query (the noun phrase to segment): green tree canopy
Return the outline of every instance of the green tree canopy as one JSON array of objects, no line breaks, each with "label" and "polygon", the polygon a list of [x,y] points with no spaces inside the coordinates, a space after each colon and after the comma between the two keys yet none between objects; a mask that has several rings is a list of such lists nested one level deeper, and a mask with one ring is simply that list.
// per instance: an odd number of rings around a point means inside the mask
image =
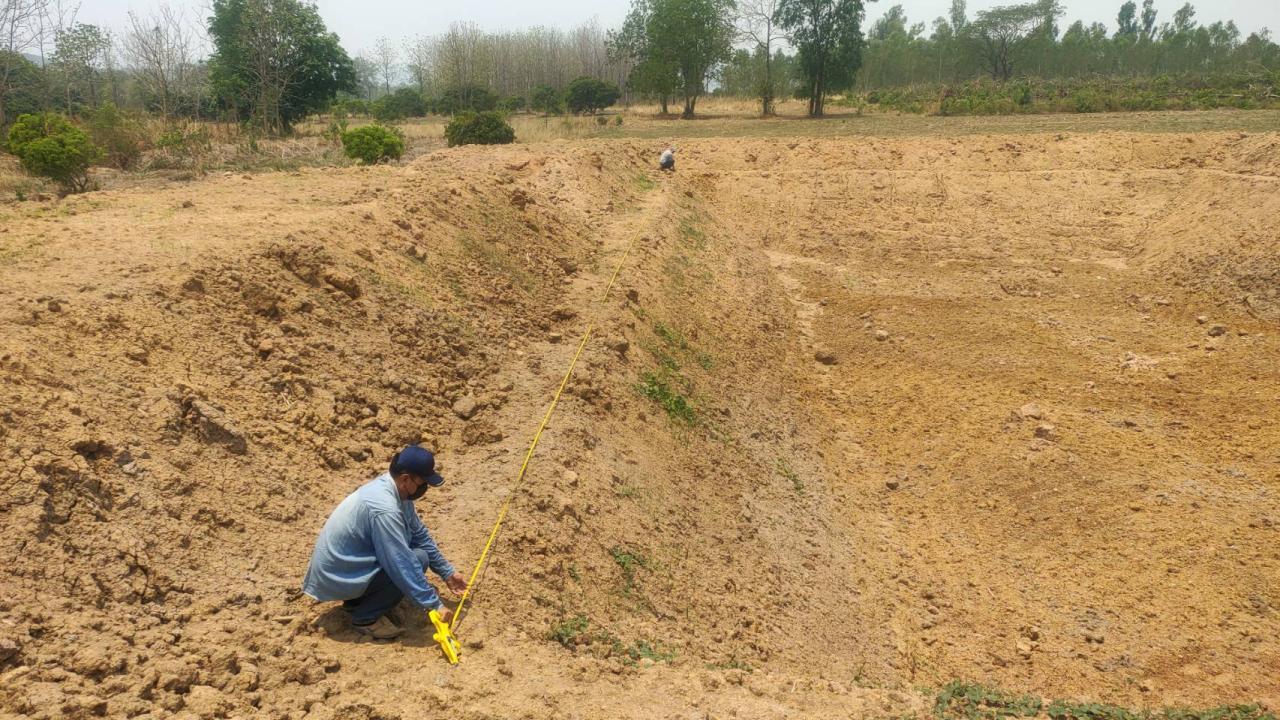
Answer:
[{"label": "green tree canopy", "polygon": [[586,76],[573,79],[567,87],[565,94],[565,101],[570,111],[576,113],[594,113],[614,104],[621,95],[619,88],[613,83]]},{"label": "green tree canopy", "polygon": [[561,112],[563,107],[563,92],[551,86],[542,85],[535,88],[531,94],[529,105],[532,110],[548,115]]},{"label": "green tree canopy", "polygon": [[79,104],[97,106],[102,80],[100,70],[105,53],[110,52],[111,42],[110,35],[94,25],[75,23],[66,28],[58,30],[55,35],[55,50],[51,64],[57,75],[66,112],[75,113]]},{"label": "green tree canopy", "polygon": [[335,34],[328,32],[314,5],[292,0],[213,0],[213,14],[209,21],[209,32],[215,46],[209,63],[210,81],[216,96],[239,120],[252,122],[270,133],[287,133],[296,120],[328,107],[338,91],[356,92],[354,65]]},{"label": "green tree canopy", "polygon": [[977,18],[968,25],[968,33],[975,45],[977,53],[994,80],[1008,80],[1013,74],[1015,65],[1020,58],[1020,54],[1033,32],[1042,27],[1043,11],[1039,3],[1022,4],[996,7],[978,12]]},{"label": "green tree canopy", "polygon": [[18,53],[0,49],[0,128],[6,127],[9,121],[20,115],[38,112],[46,103],[46,84],[43,70]]},{"label": "green tree canopy", "polygon": [[707,75],[713,68],[729,59],[736,33],[733,24],[733,0],[653,0],[653,11],[646,29],[651,53],[675,66],[680,76],[680,91],[684,98],[684,108],[680,117],[692,118],[699,98],[706,90]]},{"label": "green tree canopy", "polygon": [[809,100],[808,112],[811,117],[823,116],[825,95],[851,88],[855,74],[861,63],[861,52],[864,42],[861,26],[864,15],[864,0],[783,0],[778,9],[778,23],[790,33],[792,43],[797,49],[800,72],[804,80],[804,91]]},{"label": "green tree canopy", "polygon": [[634,0],[621,29],[617,31],[610,31],[607,43],[610,55],[615,61],[628,60],[634,64],[627,78],[627,85],[632,91],[657,98],[660,102],[662,114],[667,114],[670,101],[680,86],[679,68],[671,56],[655,53],[649,42],[648,28],[652,13],[651,0]]}]

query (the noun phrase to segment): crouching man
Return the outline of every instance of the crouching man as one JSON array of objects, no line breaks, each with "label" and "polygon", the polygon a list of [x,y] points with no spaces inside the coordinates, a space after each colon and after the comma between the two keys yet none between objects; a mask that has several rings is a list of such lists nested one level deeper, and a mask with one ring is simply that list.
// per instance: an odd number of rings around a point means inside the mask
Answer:
[{"label": "crouching man", "polygon": [[355,629],[376,639],[391,639],[404,632],[388,615],[405,595],[424,611],[436,610],[448,622],[453,612],[444,606],[436,590],[425,580],[425,568],[437,573],[452,592],[461,595],[466,589],[466,579],[446,560],[414,509],[414,502],[430,488],[442,485],[445,479],[436,471],[433,453],[413,444],[395,455],[388,471],[361,486],[338,505],[319,534],[303,584],[303,592],[317,601],[343,601]]}]

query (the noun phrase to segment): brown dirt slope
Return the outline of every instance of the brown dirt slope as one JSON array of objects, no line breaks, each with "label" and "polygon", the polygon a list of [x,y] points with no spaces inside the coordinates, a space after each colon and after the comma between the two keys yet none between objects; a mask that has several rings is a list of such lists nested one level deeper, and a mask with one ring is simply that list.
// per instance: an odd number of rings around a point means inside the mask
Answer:
[{"label": "brown dirt slope", "polygon": [[[405,167],[220,177],[183,188],[105,192],[9,212],[0,235],[0,540],[0,710],[17,716],[406,718],[447,711],[466,717],[853,717],[924,714],[928,700],[910,689],[964,677],[1042,693],[1146,706],[1258,701],[1280,706],[1280,556],[1276,258],[1277,135],[1059,135],[922,140],[701,140],[684,143],[677,176],[654,174],[650,146],[629,141],[439,151]],[[601,323],[535,458],[461,632],[466,662],[446,669],[417,616],[400,644],[361,643],[337,610],[297,595],[313,537],[332,506],[410,440],[440,448],[448,483],[422,512],[450,558],[469,569],[583,329],[592,317]],[[619,289],[597,304],[610,270],[634,242]]]}]

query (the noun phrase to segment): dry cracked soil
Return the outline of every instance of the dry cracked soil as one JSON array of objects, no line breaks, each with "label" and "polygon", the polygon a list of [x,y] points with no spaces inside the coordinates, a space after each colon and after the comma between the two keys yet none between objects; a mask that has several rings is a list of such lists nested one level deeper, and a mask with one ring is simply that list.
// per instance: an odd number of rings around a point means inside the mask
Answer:
[{"label": "dry cracked soil", "polygon": [[[614,140],[436,151],[403,166],[207,177],[188,184],[109,191],[4,209],[0,237],[0,717],[171,718],[823,718],[928,716],[935,689],[958,677],[1023,692],[1144,708],[1280,702],[1280,133],[1140,133],[1106,132],[917,138],[708,138],[683,141],[676,174],[657,173],[653,142]],[[501,503],[514,491],[513,506],[459,629],[464,662],[448,668],[417,613],[406,612],[407,636],[389,644],[361,639],[338,608],[301,597],[298,586],[315,536],[331,508],[410,441],[437,448],[448,483],[419,503],[424,520],[455,565],[473,567]],[[595,327],[521,486],[512,485],[529,441],[588,325]]]}]

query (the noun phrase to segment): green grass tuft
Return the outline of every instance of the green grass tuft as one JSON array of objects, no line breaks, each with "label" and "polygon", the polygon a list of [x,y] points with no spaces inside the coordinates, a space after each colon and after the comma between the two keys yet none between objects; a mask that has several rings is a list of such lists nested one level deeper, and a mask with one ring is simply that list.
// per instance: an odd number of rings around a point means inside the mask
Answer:
[{"label": "green grass tuft", "polygon": [[665,378],[651,372],[645,372],[637,389],[641,395],[654,401],[660,405],[672,421],[691,427],[698,424],[697,412],[688,399],[676,390],[672,388]]},{"label": "green grass tuft", "polygon": [[549,635],[550,639],[554,640],[566,648],[572,647],[575,643],[576,638],[586,632],[589,625],[589,620],[585,615],[579,614],[572,618],[568,618],[553,626]]}]

